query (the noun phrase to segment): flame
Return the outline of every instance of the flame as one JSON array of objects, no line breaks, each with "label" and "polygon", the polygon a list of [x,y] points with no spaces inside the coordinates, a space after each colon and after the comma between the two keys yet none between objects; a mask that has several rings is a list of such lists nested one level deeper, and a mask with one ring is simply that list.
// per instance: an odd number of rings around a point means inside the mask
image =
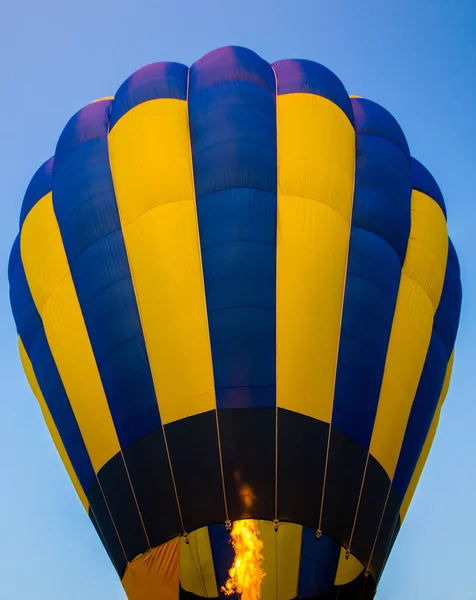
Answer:
[{"label": "flame", "polygon": [[231,534],[232,544],[235,551],[235,556],[233,564],[229,571],[229,578],[221,590],[228,596],[234,593],[240,593],[242,600],[260,600],[261,596],[261,583],[265,573],[262,567],[263,557],[262,555],[263,543],[259,538],[259,530],[256,520],[247,519],[234,522]]}]

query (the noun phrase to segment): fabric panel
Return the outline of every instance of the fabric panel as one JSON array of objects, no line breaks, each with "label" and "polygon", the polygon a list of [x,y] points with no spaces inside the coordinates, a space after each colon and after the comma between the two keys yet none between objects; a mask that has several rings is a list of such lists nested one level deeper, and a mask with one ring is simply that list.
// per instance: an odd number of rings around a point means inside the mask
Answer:
[{"label": "fabric panel", "polygon": [[[277,403],[279,407],[301,413],[326,422],[331,420],[337,356],[349,239],[353,189],[355,150],[355,132],[346,114],[335,104],[326,98],[312,93],[290,92],[286,86],[287,93],[279,95],[277,99],[278,165],[278,236],[277,259]],[[275,66],[279,91],[289,75],[288,68],[282,70],[279,63]],[[316,65],[316,78],[320,73],[320,67]]]},{"label": "fabric panel", "polygon": [[155,596],[163,600],[179,600],[179,570],[180,542],[179,538],[175,538],[161,546],[154,548],[138,557],[129,564],[122,580],[122,584],[129,600],[149,600]]}]

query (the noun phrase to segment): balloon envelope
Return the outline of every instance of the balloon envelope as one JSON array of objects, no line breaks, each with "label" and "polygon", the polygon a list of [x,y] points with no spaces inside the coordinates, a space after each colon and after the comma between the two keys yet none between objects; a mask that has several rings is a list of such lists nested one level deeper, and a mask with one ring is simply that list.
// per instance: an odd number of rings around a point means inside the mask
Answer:
[{"label": "balloon envelope", "polygon": [[24,369],[68,473],[131,599],[219,597],[233,559],[229,523],[244,518],[257,519],[264,548],[263,598],[371,598],[410,502],[430,448],[448,385],[461,302],[459,263],[448,237],[444,199],[432,175],[412,156],[401,128],[387,110],[367,99],[350,97],[338,77],[321,65],[307,60],[284,60],[271,65],[249,50],[230,46],[209,53],[190,67],[175,63],[155,63],[135,72],[112,97],[90,104],[74,115],[62,132],[53,157],[37,171],[26,192],[9,268],[11,299]]}]

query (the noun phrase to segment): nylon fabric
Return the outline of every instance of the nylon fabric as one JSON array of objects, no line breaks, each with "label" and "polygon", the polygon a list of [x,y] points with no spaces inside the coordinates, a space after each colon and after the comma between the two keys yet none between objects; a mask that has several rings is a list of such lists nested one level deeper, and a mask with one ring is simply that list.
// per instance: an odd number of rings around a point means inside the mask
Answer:
[{"label": "nylon fabric", "polygon": [[263,543],[263,569],[266,574],[261,585],[261,600],[290,600],[296,598],[298,586],[300,551],[302,538],[302,526],[292,523],[280,523],[277,533],[271,521],[259,521],[258,525],[260,533],[260,538]]},{"label": "nylon fabric", "polygon": [[111,130],[121,117],[140,104],[159,98],[168,98],[182,100],[186,100],[187,94],[187,80],[188,68],[183,64],[172,62],[160,62],[147,65],[136,71],[124,81],[117,91],[111,108],[110,121]]},{"label": "nylon fabric", "polygon": [[[126,558],[102,490],[97,488],[98,493],[94,493],[97,480],[76,420],[65,391],[48,344],[41,319],[34,304],[27,282],[20,255],[19,237],[17,242],[14,246],[11,257],[9,272],[11,300],[19,335],[28,341],[28,345],[24,344],[24,349],[34,371],[34,376],[47,406],[44,412],[44,418],[52,433],[55,443],[59,444],[54,433],[53,427],[57,430],[68,459],[77,477],[80,487],[86,495],[90,506],[89,511],[91,519],[118,573],[123,574]],[[84,497],[80,495],[84,502]]]},{"label": "nylon fabric", "polygon": [[215,408],[215,397],[198,234],[188,126],[187,103],[178,99],[162,98],[142,103],[125,114],[115,125],[109,135],[110,160],[120,218],[162,421],[165,424]]},{"label": "nylon fabric", "polygon": [[324,66],[314,61],[308,60],[302,60],[289,59],[277,61],[272,65],[277,77],[278,91],[279,95],[299,93],[315,95],[329,100],[343,111],[351,123],[354,124],[354,117],[352,107],[346,90],[342,83],[334,73]]},{"label": "nylon fabric", "polygon": [[179,600],[179,567],[180,545],[179,537],[174,539],[139,556],[129,564],[122,579],[122,584],[129,600],[149,600],[154,596],[163,600]]},{"label": "nylon fabric", "polygon": [[51,192],[39,201],[29,213],[23,225],[20,239],[22,259],[31,293],[38,311],[42,319],[47,339],[96,474],[119,450],[119,443],[102,385],[70,272],[57,222],[54,213]]},{"label": "nylon fabric", "polygon": [[342,431],[367,450],[369,445],[377,409],[402,269],[410,230],[411,212],[411,184],[410,157],[404,136],[394,118],[381,107],[366,100],[353,100],[357,138],[357,153],[352,223],[337,370],[332,425]]},{"label": "nylon fabric", "polygon": [[18,338],[19,350],[21,361],[29,384],[39,404],[44,419],[49,432],[78,496],[85,510],[88,512],[89,508],[89,504],[85,493],[71,463],[57,428],[42,394],[39,386],[30,360],[27,354],[20,337]]},{"label": "nylon fabric", "polygon": [[440,300],[445,275],[448,250],[448,240],[445,216],[440,207],[433,199],[421,192],[412,190],[412,218],[410,236],[402,273],[377,413],[370,448],[370,453],[353,528],[352,551],[369,569],[377,580],[385,559],[386,549],[391,540],[399,508],[400,500],[392,483],[421,376],[430,346],[435,314]]},{"label": "nylon fabric", "polygon": [[[173,467],[174,479],[180,503],[180,508],[184,525],[187,531],[192,531],[213,522],[224,522],[227,518],[225,508],[222,477],[217,432],[216,411],[210,411],[167,424],[164,428],[168,449]],[[150,508],[153,515],[154,507],[152,502]],[[141,461],[140,455],[137,460]],[[152,473],[148,474],[149,479]]]},{"label": "nylon fabric", "polygon": [[364,569],[364,567],[356,557],[351,554],[347,558],[345,549],[341,548],[334,584],[336,586],[342,586],[352,582],[361,574]]},{"label": "nylon fabric", "polygon": [[446,372],[443,386],[437,407],[433,416],[431,424],[411,479],[404,497],[402,503],[400,510],[400,518],[402,522],[405,518],[412,499],[415,492],[433,443],[437,428],[442,406],[448,392],[454,361],[454,351],[450,359]]},{"label": "nylon fabric", "polygon": [[45,335],[43,324],[33,301],[27,281],[20,254],[20,241],[18,235],[10,258],[9,270],[10,290],[10,300],[17,327],[18,334],[33,369],[36,381],[64,445],[69,458],[83,490],[87,490],[95,477],[94,471],[76,420],[65,391]]},{"label": "nylon fabric", "polygon": [[411,175],[409,150],[403,133],[391,114],[376,103],[362,99],[352,99],[356,132],[356,169],[351,231],[332,418],[332,423],[321,526],[324,531],[347,546],[350,542],[363,479],[367,464],[367,456],[379,399],[403,264],[410,232],[411,212]]},{"label": "nylon fabric", "polygon": [[[20,232],[13,245],[8,268],[11,304],[23,367],[68,474],[132,600],[218,598],[235,556],[225,521],[247,518],[257,519],[264,545],[262,600],[294,600],[298,597],[371,598],[406,514],[431,447],[450,379],[461,304],[461,274],[455,250],[447,235],[445,200],[434,178],[411,154],[403,131],[389,112],[370,100],[349,96],[339,78],[324,66],[307,60],[284,60],[271,65],[249,49],[235,46],[213,50],[189,67],[173,62],[152,63],[130,75],[112,97],[101,98],[80,110],[66,124],[52,157],[35,173],[26,192],[20,215]],[[189,545],[179,535],[188,531]]]},{"label": "nylon fabric", "polygon": [[51,191],[51,182],[54,163],[54,158],[53,156],[41,165],[32,178],[29,184],[22,202],[20,217],[20,232],[27,216],[31,210],[43,197],[48,195]]},{"label": "nylon fabric", "polygon": [[314,530],[303,527],[298,592],[298,596],[302,598],[312,598],[330,591],[333,587],[338,565],[340,553],[340,544],[328,537],[324,535],[318,540]]},{"label": "nylon fabric", "polygon": [[79,303],[116,431],[123,449],[161,425],[156,398],[118,213],[109,163],[107,137],[111,102],[101,101],[85,107],[72,118],[63,131],[58,141],[53,172],[53,204]]},{"label": "nylon fabric", "polygon": [[461,285],[459,268],[454,249],[450,241],[445,278],[441,299],[435,316],[432,337],[405,433],[400,453],[393,483],[401,498],[404,497],[423,446],[445,382],[448,364],[452,355],[458,326],[461,307]]},{"label": "nylon fabric", "polygon": [[[209,533],[216,578],[217,586],[220,593],[222,588],[228,579],[229,571],[232,566],[234,558],[234,551],[230,539],[230,534],[226,529],[225,525],[221,524],[208,525]],[[238,600],[235,594],[230,600]]]},{"label": "nylon fabric", "polygon": [[393,477],[409,416],[426,357],[432,332],[434,316],[437,309],[443,286],[448,248],[448,237],[445,217],[439,205],[427,195],[417,191],[412,192],[412,218],[410,238],[402,274],[380,396],[370,448],[370,452],[384,468],[390,478]]},{"label": "nylon fabric", "polygon": [[326,98],[310,94],[288,93],[277,98],[278,163],[277,327],[277,403],[279,407],[301,413],[326,422],[331,420],[337,356],[349,239],[353,189],[355,141],[354,129],[342,110]]},{"label": "nylon fabric", "polygon": [[187,544],[182,536],[180,540],[180,584],[183,589],[196,595],[209,598],[214,598],[219,596],[218,592],[208,527],[204,527],[189,534],[189,543]]},{"label": "nylon fabric", "polygon": [[32,208],[24,222],[21,234],[21,252],[29,285],[37,307],[42,317],[47,339],[96,475],[86,488],[89,501],[108,548],[112,555],[118,572],[123,573],[124,556],[129,560],[150,547],[129,474],[119,447],[119,442],[110,412],[68,264],[50,193],[42,199]]},{"label": "nylon fabric", "polygon": [[241,48],[225,48],[208,54],[190,68],[189,110],[191,142],[201,249],[217,405],[218,409],[240,408],[275,407],[276,353],[276,140],[275,83],[271,67],[254,53]]},{"label": "nylon fabric", "polygon": [[446,208],[442,193],[436,181],[429,171],[416,159],[412,156],[412,169],[413,189],[421,192],[429,196],[438,204],[446,219]]},{"label": "nylon fabric", "polygon": [[282,521],[298,522],[315,530],[319,527],[319,517],[320,505],[316,498],[321,498],[323,487],[327,448],[329,437],[329,424],[311,417],[289,410],[278,408],[278,433],[279,437],[278,454],[277,492],[278,518]]}]

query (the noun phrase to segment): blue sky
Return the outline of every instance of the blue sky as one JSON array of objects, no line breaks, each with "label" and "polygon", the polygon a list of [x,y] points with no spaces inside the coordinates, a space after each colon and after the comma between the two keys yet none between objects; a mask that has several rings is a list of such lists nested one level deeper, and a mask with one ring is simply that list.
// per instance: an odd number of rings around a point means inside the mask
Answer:
[{"label": "blue sky", "polygon": [[369,97],[391,110],[405,132],[413,154],[435,174],[447,202],[449,227],[461,261],[464,295],[454,374],[437,437],[418,490],[387,567],[377,597],[381,600],[474,600],[476,583],[474,559],[476,488],[476,365],[473,350],[476,322],[471,313],[476,300],[476,121],[474,107],[476,91],[476,3],[472,0],[245,0],[233,2],[229,0],[84,0],[74,3],[61,0],[3,0],[0,23],[0,185],[2,205],[0,228],[0,396],[0,560],[2,579],[0,597],[12,600],[119,600],[125,597],[116,575],[71,485],[47,433],[35,401],[25,381],[16,350],[16,334],[9,306],[6,268],[10,247],[17,231],[20,206],[26,186],[37,167],[52,154],[59,134],[71,114],[93,99],[113,94],[124,79],[136,69],[153,61],[174,60],[189,64],[215,47],[231,44],[248,46],[270,61],[286,58],[310,58],[330,67],[342,80],[349,93]]}]

